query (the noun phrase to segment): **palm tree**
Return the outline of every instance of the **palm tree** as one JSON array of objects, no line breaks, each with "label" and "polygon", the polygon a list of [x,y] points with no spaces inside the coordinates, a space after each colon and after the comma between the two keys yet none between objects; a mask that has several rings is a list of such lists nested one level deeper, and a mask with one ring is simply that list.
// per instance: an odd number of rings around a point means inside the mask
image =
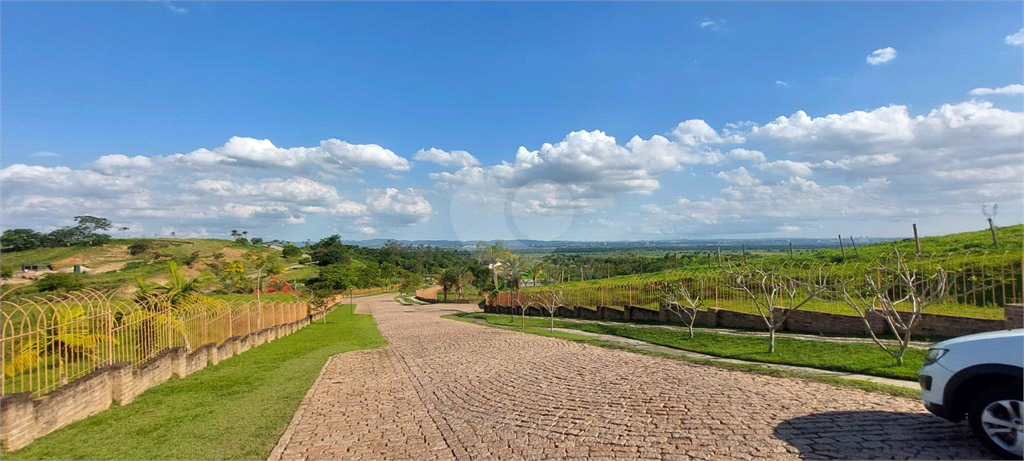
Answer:
[{"label": "palm tree", "polygon": [[546,274],[541,263],[537,262],[528,266],[526,271],[524,272],[523,277],[526,280],[530,280],[532,286],[537,286],[546,276]]},{"label": "palm tree", "polygon": [[459,274],[458,281],[456,285],[456,290],[459,301],[463,299],[463,289],[468,286],[472,284],[475,279],[474,275],[468,270],[464,268],[460,268]]},{"label": "palm tree", "polygon": [[441,285],[445,303],[447,301],[447,297],[449,292],[457,287],[459,280],[459,275],[456,269],[445,269],[439,277],[439,283]]},{"label": "palm tree", "polygon": [[91,360],[98,358],[102,346],[109,343],[117,345],[118,341],[106,334],[94,332],[90,324],[89,314],[81,304],[72,306],[63,304],[57,307],[50,322],[51,327],[43,329],[39,336],[24,337],[13,345],[13,355],[4,363],[3,372],[8,378],[39,365],[40,361],[54,359],[57,363],[62,383],[67,383],[67,363],[83,358]]},{"label": "palm tree", "polygon": [[[151,329],[156,328],[167,329],[181,335],[186,349],[191,352],[191,348],[184,322],[186,315],[221,305],[220,301],[198,294],[202,288],[203,282],[199,276],[188,280],[174,261],[167,261],[171,279],[164,285],[148,286],[141,277],[137,278],[138,291],[136,295],[136,303],[144,308],[137,310],[124,317],[123,323],[128,324],[139,322],[143,329]],[[155,345],[149,344],[150,350]]]},{"label": "palm tree", "polygon": [[[523,276],[527,268],[526,262],[519,256],[510,252],[501,260],[500,268],[503,276],[511,290],[513,309],[518,300],[519,291]],[[523,328],[525,328],[525,306],[521,304]]]},{"label": "palm tree", "polygon": [[498,274],[502,259],[511,254],[506,244],[502,241],[498,241],[492,246],[480,241],[477,245],[477,254],[478,260],[483,264],[487,264],[488,268],[492,270],[493,280],[495,290],[498,290]]}]

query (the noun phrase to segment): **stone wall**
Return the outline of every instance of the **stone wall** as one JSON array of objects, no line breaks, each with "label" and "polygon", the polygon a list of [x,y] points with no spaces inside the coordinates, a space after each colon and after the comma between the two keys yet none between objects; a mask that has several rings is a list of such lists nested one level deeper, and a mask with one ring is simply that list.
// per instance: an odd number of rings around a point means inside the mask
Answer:
[{"label": "stone wall", "polygon": [[296,331],[328,314],[325,310],[289,324],[268,328],[241,338],[233,337],[220,344],[204,344],[189,352],[183,347],[167,349],[134,370],[128,361],[109,365],[36,399],[26,392],[0,396],[0,444],[6,450],[18,450],[33,441],[66,425],[103,411],[113,403],[127,405],[143,392],[166,381],[172,376],[184,377],[264,343]]},{"label": "stone wall", "polygon": [[[916,331],[919,335],[935,337],[953,337],[982,332],[1024,327],[1024,304],[1009,304],[1004,307],[1005,320],[991,320],[929,314],[922,314]],[[790,314],[778,331],[824,334],[867,334],[869,326],[859,317],[799,310]],[[562,306],[555,311],[558,317],[601,320],[673,323],[688,323],[679,314],[666,310],[657,311],[635,306],[627,306],[622,309],[601,305],[597,310],[577,306],[572,308]],[[765,321],[758,315],[713,308],[699,311],[694,326],[762,330],[766,329]],[[869,318],[870,329],[879,334],[888,334],[888,327],[881,317],[873,316]],[[485,313],[507,313],[520,311],[506,306],[484,306]],[[539,310],[529,307],[526,315],[535,315]]]}]

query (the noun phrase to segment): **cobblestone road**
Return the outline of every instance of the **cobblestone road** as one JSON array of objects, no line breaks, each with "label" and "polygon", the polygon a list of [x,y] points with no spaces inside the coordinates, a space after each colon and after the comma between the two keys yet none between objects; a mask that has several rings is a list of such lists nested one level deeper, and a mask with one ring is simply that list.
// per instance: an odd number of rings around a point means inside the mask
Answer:
[{"label": "cobblestone road", "polygon": [[402,306],[386,296],[360,300],[360,311],[372,313],[390,344],[382,349],[338,354],[327,363],[270,459],[743,459],[984,459],[992,456],[973,439],[966,424],[951,424],[924,411],[920,401],[833,387],[800,379],[767,377],[443,319],[438,316],[468,307],[450,305]]}]

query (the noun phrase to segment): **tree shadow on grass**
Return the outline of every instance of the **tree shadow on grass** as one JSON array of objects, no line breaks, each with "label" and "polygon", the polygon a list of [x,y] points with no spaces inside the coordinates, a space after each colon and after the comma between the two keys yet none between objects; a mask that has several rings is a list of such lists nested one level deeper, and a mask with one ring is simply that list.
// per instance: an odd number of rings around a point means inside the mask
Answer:
[{"label": "tree shadow on grass", "polygon": [[995,454],[987,450],[975,439],[966,423],[952,423],[931,414],[876,411],[844,411],[811,414],[786,420],[776,426],[773,435],[797,448],[802,459],[998,459]]}]

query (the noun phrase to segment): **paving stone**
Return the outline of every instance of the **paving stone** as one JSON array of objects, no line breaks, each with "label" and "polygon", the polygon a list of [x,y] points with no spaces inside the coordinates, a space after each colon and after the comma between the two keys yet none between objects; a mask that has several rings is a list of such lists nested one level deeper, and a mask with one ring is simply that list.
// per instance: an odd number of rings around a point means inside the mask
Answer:
[{"label": "paving stone", "polygon": [[910,458],[985,459],[994,456],[974,440],[965,424],[951,424],[926,412],[919,401],[791,378],[763,376],[444,319],[439,316],[469,307],[462,305],[401,306],[386,296],[360,299],[357,312],[372,313],[389,344],[382,349],[344,353],[330,359],[272,454],[271,459],[435,459],[443,460],[592,459],[858,459]]}]

